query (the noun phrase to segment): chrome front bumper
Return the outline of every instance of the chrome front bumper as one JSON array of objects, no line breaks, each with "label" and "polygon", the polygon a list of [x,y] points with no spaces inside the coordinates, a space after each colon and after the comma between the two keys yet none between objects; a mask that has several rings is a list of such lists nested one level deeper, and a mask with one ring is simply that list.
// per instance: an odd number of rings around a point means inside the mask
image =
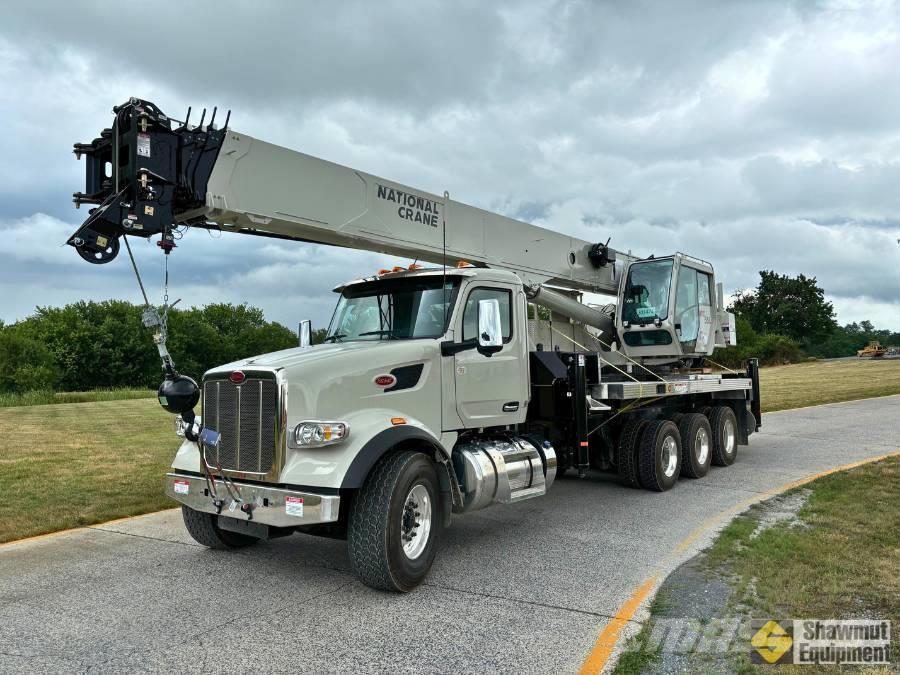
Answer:
[{"label": "chrome front bumper", "polygon": [[[225,505],[218,515],[278,527],[286,527],[334,522],[338,520],[340,497],[336,495],[325,495],[256,485],[234,481],[233,484],[237,489],[244,504],[253,504],[252,517],[240,508],[241,504],[232,500],[224,483],[217,479],[214,484],[219,497],[225,499]],[[217,513],[204,478],[196,476],[169,472],[166,477],[166,494],[192,509],[213,514]]]}]

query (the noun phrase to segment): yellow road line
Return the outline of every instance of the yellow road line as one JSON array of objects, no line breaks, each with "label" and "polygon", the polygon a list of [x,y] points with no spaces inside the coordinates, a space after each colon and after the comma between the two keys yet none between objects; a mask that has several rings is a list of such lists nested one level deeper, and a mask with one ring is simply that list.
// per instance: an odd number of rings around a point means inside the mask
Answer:
[{"label": "yellow road line", "polygon": [[164,509],[134,516],[120,518],[88,525],[51,532],[14,540],[8,542],[0,543],[0,549],[12,547],[17,545],[55,538],[61,536],[78,532],[124,522],[133,521],[162,513],[174,509]]},{"label": "yellow road line", "polygon": [[621,606],[614,616],[604,627],[580,669],[580,675],[592,675],[601,671],[606,665],[615,648],[622,630],[656,587],[667,575],[663,572],[674,559],[681,555],[704,534],[713,528],[756,503],[788,490],[798,487],[828,475],[900,455],[900,451],[895,451],[822,471],[766,491],[742,501],[705,520],[677,545],[669,556],[665,558],[651,577],[642,583]]},{"label": "yellow road line", "polygon": [[658,576],[654,576],[644,582],[626,602],[620,608],[613,618],[609,621],[601,632],[590,654],[581,667],[579,675],[586,675],[590,673],[598,673],[606,663],[616,644],[622,630],[655,586],[658,580]]}]

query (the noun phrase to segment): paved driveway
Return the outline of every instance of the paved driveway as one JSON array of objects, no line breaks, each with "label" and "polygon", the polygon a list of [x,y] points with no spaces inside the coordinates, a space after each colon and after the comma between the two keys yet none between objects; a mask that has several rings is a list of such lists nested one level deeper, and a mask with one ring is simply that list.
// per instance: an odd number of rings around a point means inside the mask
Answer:
[{"label": "paved driveway", "polygon": [[0,547],[0,672],[165,670],[240,671],[415,671],[438,672],[483,671],[528,672],[578,670],[610,618],[647,578],[671,569],[709,541],[713,531],[690,535],[713,516],[785,483],[827,469],[900,449],[900,396],[765,414],[763,432],[753,436],[731,468],[714,468],[704,480],[683,480],[670,492],[659,494],[627,489],[605,475],[558,480],[547,497],[455,517],[427,583],[408,596],[371,591],[353,579],[343,542],[296,535],[235,553],[209,551],[194,544],[185,533],[177,510]]}]

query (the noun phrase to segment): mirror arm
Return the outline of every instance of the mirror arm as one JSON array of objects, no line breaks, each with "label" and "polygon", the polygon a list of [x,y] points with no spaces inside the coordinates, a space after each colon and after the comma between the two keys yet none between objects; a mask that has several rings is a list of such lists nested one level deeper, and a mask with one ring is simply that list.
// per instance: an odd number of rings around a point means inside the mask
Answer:
[{"label": "mirror arm", "polygon": [[457,342],[450,340],[440,342],[441,352],[442,356],[452,356],[456,354],[476,347],[475,341]]}]

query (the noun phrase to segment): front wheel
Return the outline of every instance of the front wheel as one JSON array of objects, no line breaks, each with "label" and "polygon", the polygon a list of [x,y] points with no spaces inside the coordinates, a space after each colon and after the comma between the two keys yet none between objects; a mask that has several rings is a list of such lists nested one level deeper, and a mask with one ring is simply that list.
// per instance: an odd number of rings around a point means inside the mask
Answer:
[{"label": "front wheel", "polygon": [[225,550],[243,548],[258,543],[259,539],[243,534],[223,530],[218,527],[218,516],[204,512],[198,511],[182,505],[182,514],[186,529],[193,539],[202,545],[214,549]]},{"label": "front wheel", "polygon": [[423,453],[406,451],[382,458],[372,470],[355,499],[351,509],[348,532],[348,547],[352,566],[359,579],[368,586],[383,590],[407,592],[419,585],[428,573],[435,557],[440,531],[440,490],[434,462]]}]

